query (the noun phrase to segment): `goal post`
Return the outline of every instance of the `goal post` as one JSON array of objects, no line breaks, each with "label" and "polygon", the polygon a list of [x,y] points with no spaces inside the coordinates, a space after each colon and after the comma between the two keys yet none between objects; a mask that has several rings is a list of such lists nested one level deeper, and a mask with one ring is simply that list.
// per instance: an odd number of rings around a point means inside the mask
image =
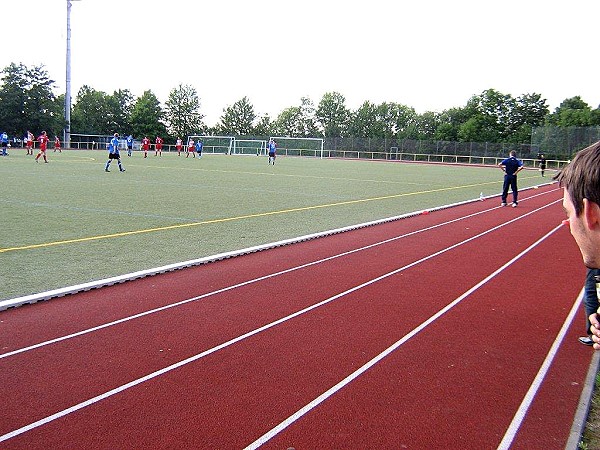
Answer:
[{"label": "goal post", "polygon": [[266,155],[267,140],[245,139],[236,139],[234,142],[233,154],[238,155],[254,155],[258,156],[262,155]]},{"label": "goal post", "polygon": [[275,136],[270,138],[276,142],[277,146],[277,152],[285,155],[302,156],[323,157],[324,139],[320,138],[282,137]]},{"label": "goal post", "polygon": [[200,135],[189,135],[187,141],[188,147],[191,140],[195,141],[193,142],[201,141],[203,145],[203,152],[210,153],[223,153],[228,155],[232,154],[235,144],[235,137],[231,136],[222,136]]}]

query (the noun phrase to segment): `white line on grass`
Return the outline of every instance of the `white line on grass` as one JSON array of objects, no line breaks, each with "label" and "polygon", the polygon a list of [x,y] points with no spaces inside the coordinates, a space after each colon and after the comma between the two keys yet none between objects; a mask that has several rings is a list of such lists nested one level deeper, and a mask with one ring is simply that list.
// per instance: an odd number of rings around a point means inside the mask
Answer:
[{"label": "white line on grass", "polygon": [[267,442],[279,433],[291,425],[300,418],[322,403],[397,349],[416,335],[456,306],[471,294],[514,263],[542,242],[559,229],[562,225],[559,225],[545,235],[491,274],[485,278],[421,324],[385,350],[319,396],[310,402],[246,447],[245,450],[256,449]]},{"label": "white line on grass", "polygon": [[[303,309],[262,326],[207,350],[113,389],[109,391],[75,405],[20,428],[0,436],[0,443],[7,440],[84,408],[138,385],[193,362],[271,328],[288,321],[352,293],[383,280],[470,242],[552,205],[560,200],[558,200],[496,226],[476,235],[431,254],[404,266],[365,282]],[[464,298],[540,242],[563,225],[560,225],[492,274],[414,330],[375,359],[368,367],[363,366],[363,371],[374,364],[424,328],[458,303]],[[291,423],[338,390],[343,386],[337,385],[337,389],[328,391],[317,399],[317,403],[305,410],[309,405],[301,410],[300,416],[294,418]],[[345,379],[347,384],[359,375],[358,371]],[[273,436],[282,430],[278,429]],[[282,429],[290,424],[286,424]]]}]

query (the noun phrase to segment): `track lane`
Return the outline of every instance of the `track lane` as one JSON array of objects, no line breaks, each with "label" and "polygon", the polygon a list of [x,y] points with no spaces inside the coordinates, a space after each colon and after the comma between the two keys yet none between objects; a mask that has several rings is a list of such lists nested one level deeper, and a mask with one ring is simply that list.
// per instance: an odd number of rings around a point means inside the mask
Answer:
[{"label": "track lane", "polygon": [[[271,295],[275,294],[277,293],[279,288],[275,288]],[[384,257],[386,256],[385,255],[376,255],[380,257],[380,259],[388,259]],[[226,315],[230,314],[234,311],[226,311],[227,314]],[[323,273],[322,271],[320,274],[320,276],[324,278]],[[308,350],[307,356],[310,356],[310,350]],[[203,374],[206,376],[210,378],[210,374]],[[218,308],[218,305],[213,305],[214,308]],[[508,214],[513,214],[514,212],[515,211],[511,212],[508,212]],[[352,321],[350,321],[351,324],[353,320],[356,320],[356,318],[352,318]],[[352,336],[348,336],[349,339],[352,339]],[[505,212],[507,210],[503,210],[503,215]],[[361,266],[361,270],[365,267]],[[479,265],[481,262],[482,261],[478,261]],[[394,251],[397,253],[397,250]],[[84,412],[84,414],[88,414],[86,413]],[[184,314],[183,314],[184,316],[186,315]],[[166,333],[167,335],[169,334],[167,333]],[[412,247],[411,250],[412,252]],[[213,312],[215,311],[210,311]],[[314,328],[314,323],[313,326]],[[339,334],[339,329],[338,332]],[[339,361],[342,362],[344,361]]]}]

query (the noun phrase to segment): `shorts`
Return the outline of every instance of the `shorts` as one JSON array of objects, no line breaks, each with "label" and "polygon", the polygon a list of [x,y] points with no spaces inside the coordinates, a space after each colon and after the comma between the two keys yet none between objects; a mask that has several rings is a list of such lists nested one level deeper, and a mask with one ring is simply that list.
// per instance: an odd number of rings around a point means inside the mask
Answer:
[{"label": "shorts", "polygon": [[108,158],[111,159],[120,159],[120,155],[119,152],[115,152],[117,153],[109,153],[109,154]]},{"label": "shorts", "polygon": [[269,152],[269,157],[273,157],[273,159],[276,155],[275,152]]}]

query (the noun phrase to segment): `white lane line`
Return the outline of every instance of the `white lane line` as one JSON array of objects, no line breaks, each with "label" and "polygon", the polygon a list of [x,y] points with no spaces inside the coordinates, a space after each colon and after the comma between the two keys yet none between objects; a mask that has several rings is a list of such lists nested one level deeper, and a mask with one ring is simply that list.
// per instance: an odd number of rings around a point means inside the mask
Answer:
[{"label": "white lane line", "polygon": [[558,351],[579,308],[584,290],[582,290],[575,301],[559,332],[547,354],[545,359],[531,385],[524,397],[509,426],[501,442],[498,447],[498,450],[508,450],[512,444],[521,425],[542,383],[545,378]]},{"label": "white lane line", "polygon": [[559,229],[563,225],[559,225],[519,254],[481,281],[446,306],[378,355],[335,385],[310,402],[273,428],[246,447],[245,450],[252,450],[257,448],[264,444],[296,421],[343,388],[351,382],[397,349],[409,340],[456,306],[472,293],[478,289],[511,265],[542,242]]},{"label": "white lane line", "polygon": [[[404,234],[358,248],[297,266],[284,270],[239,283],[194,297],[139,313],[83,330],[4,353],[0,355],[0,359],[7,358],[18,354],[63,341],[88,334],[113,326],[120,324],[163,311],[212,296],[286,274],[336,259],[379,246],[401,239],[448,225],[459,221],[468,219],[497,209],[500,207],[495,207],[490,209],[484,210]],[[555,201],[545,206],[549,206],[558,201]]]},{"label": "white lane line", "polygon": [[[329,303],[349,294],[371,285],[449,251],[517,221],[562,200],[558,200],[549,204],[487,230],[474,236],[387,273],[328,298],[322,301],[232,339],[212,348],[118,387],[66,409],[51,415],[25,426],[0,436],[0,442],[2,442],[86,407],[171,371],[200,359],[217,351],[228,347],[234,344]],[[410,336],[414,335],[458,302],[456,299],[452,304],[446,307],[431,319],[420,326]],[[461,299],[480,286],[482,282],[475,287],[471,288]],[[559,226],[545,236],[547,237],[563,225]],[[503,266],[504,268],[518,257],[516,257]],[[409,338],[402,340],[397,346]],[[534,244],[527,249],[533,248]]]}]

